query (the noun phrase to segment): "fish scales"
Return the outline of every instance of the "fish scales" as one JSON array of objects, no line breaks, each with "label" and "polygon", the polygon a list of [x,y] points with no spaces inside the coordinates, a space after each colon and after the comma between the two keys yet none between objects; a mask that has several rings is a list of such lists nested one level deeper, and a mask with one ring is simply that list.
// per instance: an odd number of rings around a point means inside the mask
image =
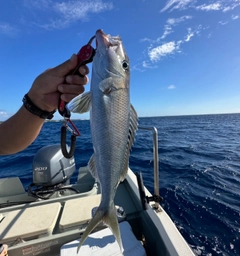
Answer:
[{"label": "fish scales", "polygon": [[130,102],[129,86],[130,66],[128,57],[123,47],[121,37],[112,37],[106,34],[101,30],[96,31],[97,48],[92,67],[92,75],[90,92],[79,95],[68,104],[68,108],[73,112],[83,113],[90,110],[90,118],[91,130],[94,153],[88,163],[88,167],[95,179],[100,183],[101,189],[101,202],[95,214],[86,229],[81,238],[78,250],[92,230],[102,221],[106,223],[112,231],[122,251],[123,251],[122,242],[114,203],[114,199],[119,182],[125,178],[128,169],[129,157],[129,152],[133,143],[135,133],[137,129],[137,114]]}]

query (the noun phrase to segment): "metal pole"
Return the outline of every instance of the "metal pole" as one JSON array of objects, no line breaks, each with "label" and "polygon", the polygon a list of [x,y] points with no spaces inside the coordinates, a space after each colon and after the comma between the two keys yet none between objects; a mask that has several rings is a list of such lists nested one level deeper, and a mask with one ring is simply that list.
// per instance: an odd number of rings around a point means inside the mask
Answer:
[{"label": "metal pole", "polygon": [[[158,149],[158,132],[156,127],[149,127],[139,126],[138,129],[143,130],[148,130],[152,131],[153,135],[153,147],[154,165],[154,194],[158,196],[159,196],[159,166]],[[159,204],[160,203],[155,203],[155,207],[158,208]]]}]

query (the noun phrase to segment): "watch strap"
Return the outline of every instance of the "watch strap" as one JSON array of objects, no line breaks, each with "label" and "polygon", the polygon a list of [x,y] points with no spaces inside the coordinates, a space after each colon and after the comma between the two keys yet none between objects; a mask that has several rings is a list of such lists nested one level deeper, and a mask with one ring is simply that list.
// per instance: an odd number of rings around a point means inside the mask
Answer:
[{"label": "watch strap", "polygon": [[31,100],[28,95],[29,94],[25,94],[22,100],[23,102],[24,107],[30,112],[35,115],[41,118],[45,119],[49,119],[49,120],[53,118],[54,117],[54,113],[56,112],[55,110],[51,112],[45,111],[37,107]]}]

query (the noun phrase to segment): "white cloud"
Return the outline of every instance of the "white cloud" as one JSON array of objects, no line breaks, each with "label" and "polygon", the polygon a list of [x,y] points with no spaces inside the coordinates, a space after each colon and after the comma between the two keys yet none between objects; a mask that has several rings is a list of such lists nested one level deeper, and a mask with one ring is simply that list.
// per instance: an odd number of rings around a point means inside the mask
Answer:
[{"label": "white cloud", "polygon": [[166,23],[164,27],[164,31],[161,37],[160,37],[155,40],[150,39],[148,38],[144,38],[139,41],[141,42],[158,43],[163,39],[166,38],[167,35],[174,32],[173,29],[174,26],[178,25],[178,24],[187,20],[192,19],[192,16],[188,15],[186,15],[179,18],[171,18],[167,19]]},{"label": "white cloud", "polygon": [[184,40],[186,42],[190,41],[191,37],[195,36],[194,35],[194,33],[191,28],[188,28],[188,33]]},{"label": "white cloud", "polygon": [[167,25],[164,26],[164,30],[163,35],[159,38],[160,40],[163,39],[168,35],[173,32],[172,26],[171,26],[167,24]]},{"label": "white cloud", "polygon": [[194,7],[198,10],[207,11],[221,11],[225,12],[230,11],[234,9],[238,6],[240,5],[240,0],[219,0],[214,3],[209,4],[205,4]]},{"label": "white cloud", "polygon": [[235,20],[239,18],[239,15],[232,15],[232,19]]},{"label": "white cloud", "polygon": [[145,38],[140,39],[140,42],[151,42],[149,43],[153,42],[153,40],[145,37]]},{"label": "white cloud", "polygon": [[[187,33],[183,40],[173,41],[168,42],[155,47],[152,44],[148,49],[148,55],[151,62],[156,62],[160,61],[163,57],[165,57],[169,55],[173,55],[177,53],[181,53],[181,51],[180,46],[185,43],[189,42],[193,36],[198,35],[199,35],[201,30],[202,30],[202,26],[197,26],[199,27],[194,30],[191,29],[193,28],[188,28],[187,31]],[[144,61],[143,66],[143,67],[147,67],[146,63]],[[157,43],[159,43],[159,40],[156,40]]]},{"label": "white cloud", "polygon": [[219,0],[211,1],[211,3],[207,4],[205,3],[201,5],[196,6],[196,0],[167,0],[167,2],[165,6],[159,11],[162,12],[163,12],[169,9],[172,11],[175,9],[179,10],[183,10],[190,7],[194,8],[198,10],[207,11],[221,11],[226,12],[234,9],[238,6],[240,5],[240,0]]},{"label": "white cloud", "polygon": [[[200,35],[201,30],[205,29],[200,25],[198,27],[194,29],[190,28],[187,29],[187,34],[181,40],[175,41],[174,40],[166,43],[160,44],[160,37],[156,40],[152,40],[153,43],[148,47],[148,52],[147,52],[149,59],[149,61],[145,61],[142,63],[142,67],[145,68],[152,68],[152,63],[155,63],[159,61],[168,56],[171,56],[177,53],[181,53],[182,52],[181,47],[184,43],[191,41],[192,37],[196,35]],[[153,46],[157,44],[159,45],[157,46]]]},{"label": "white cloud", "polygon": [[10,35],[11,36],[15,34],[16,34],[17,30],[18,29],[16,29],[9,24],[4,22],[1,23],[0,21],[0,34]]},{"label": "white cloud", "polygon": [[169,88],[167,89],[173,89],[177,88],[173,85],[171,85],[167,87]]},{"label": "white cloud", "polygon": [[170,18],[166,21],[166,25],[164,26],[164,30],[163,35],[158,39],[160,40],[166,38],[167,35],[173,32],[173,28],[171,27],[175,26],[180,23],[192,18],[192,16],[186,15],[184,16],[183,16],[179,18]]},{"label": "white cloud", "polygon": [[86,18],[86,16],[90,13],[98,13],[107,10],[111,10],[113,7],[112,3],[104,3],[100,0],[96,1],[73,1],[67,2],[57,3],[54,5],[54,9],[59,13],[67,20],[71,21],[72,20],[77,20]]},{"label": "white cloud", "polygon": [[132,72],[133,70],[141,72],[144,72],[145,70],[146,69],[142,69],[141,64],[137,64],[131,67]]},{"label": "white cloud", "polygon": [[228,24],[228,21],[219,21],[219,24],[224,25]]},{"label": "white cloud", "polygon": [[227,5],[223,8],[223,12],[225,12],[230,11],[234,9],[238,6],[240,5],[240,0],[234,0],[230,3],[227,4],[229,5]]},{"label": "white cloud", "polygon": [[229,6],[225,7],[224,6],[223,12],[226,12],[231,10],[233,9]]},{"label": "white cloud", "polygon": [[165,11],[171,7],[173,6],[174,7],[170,10],[176,9],[180,9],[181,10],[185,9],[187,5],[195,1],[191,0],[168,0],[168,1],[164,8],[160,10],[162,11],[159,12],[163,12]]},{"label": "white cloud", "polygon": [[35,1],[25,0],[25,5],[29,7],[31,10],[36,9],[40,9],[45,12],[48,11],[49,15],[48,14],[49,19],[46,19],[45,24],[36,24],[40,27],[47,29],[60,29],[66,27],[71,23],[75,22],[79,20],[86,21],[88,18],[89,14],[94,13],[99,13],[104,11],[108,11],[114,8],[112,2],[104,2],[101,0],[96,0],[84,1],[74,0],[66,2],[56,2],[52,0],[41,0]]},{"label": "white cloud", "polygon": [[4,121],[10,117],[10,115],[6,112],[2,110],[0,110],[0,121]]},{"label": "white cloud", "polygon": [[158,67],[155,65],[151,65],[153,64],[148,61],[143,61],[142,63],[142,67],[144,68],[153,69]]},{"label": "white cloud", "polygon": [[173,41],[169,42],[151,49],[150,48],[148,54],[151,61],[156,62],[154,61],[159,61],[161,58],[167,56],[165,55],[173,54],[180,51],[180,47],[181,41],[175,42],[176,41]]},{"label": "white cloud", "polygon": [[24,2],[23,2],[25,6],[31,9],[33,8],[36,9],[46,9],[51,8],[51,7],[53,3],[53,1],[51,0],[34,0],[36,1],[28,0],[24,0]]},{"label": "white cloud", "polygon": [[176,24],[184,21],[190,19],[192,19],[192,16],[188,15],[184,15],[186,16],[183,16],[179,18],[169,18],[167,21],[167,23],[171,25],[175,25]]},{"label": "white cloud", "polygon": [[0,115],[7,115],[7,112],[6,112],[2,110],[0,110]]},{"label": "white cloud", "polygon": [[222,9],[222,7],[221,3],[217,2],[216,3],[210,4],[209,5],[205,4],[201,5],[196,7],[197,10],[210,11],[214,10],[217,11]]}]

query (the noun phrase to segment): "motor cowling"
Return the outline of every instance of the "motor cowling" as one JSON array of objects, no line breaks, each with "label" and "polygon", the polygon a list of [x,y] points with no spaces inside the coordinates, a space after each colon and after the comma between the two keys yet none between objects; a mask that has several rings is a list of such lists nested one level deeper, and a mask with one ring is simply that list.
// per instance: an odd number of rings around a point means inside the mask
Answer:
[{"label": "motor cowling", "polygon": [[[57,144],[53,145],[49,145],[42,148],[37,152],[33,160],[33,181],[34,185],[39,186],[53,186],[61,183],[68,184],[70,178],[73,174],[76,169],[75,165],[75,161],[74,157],[68,159],[64,157],[61,150],[61,146]],[[68,148],[69,151],[69,147]]]}]

